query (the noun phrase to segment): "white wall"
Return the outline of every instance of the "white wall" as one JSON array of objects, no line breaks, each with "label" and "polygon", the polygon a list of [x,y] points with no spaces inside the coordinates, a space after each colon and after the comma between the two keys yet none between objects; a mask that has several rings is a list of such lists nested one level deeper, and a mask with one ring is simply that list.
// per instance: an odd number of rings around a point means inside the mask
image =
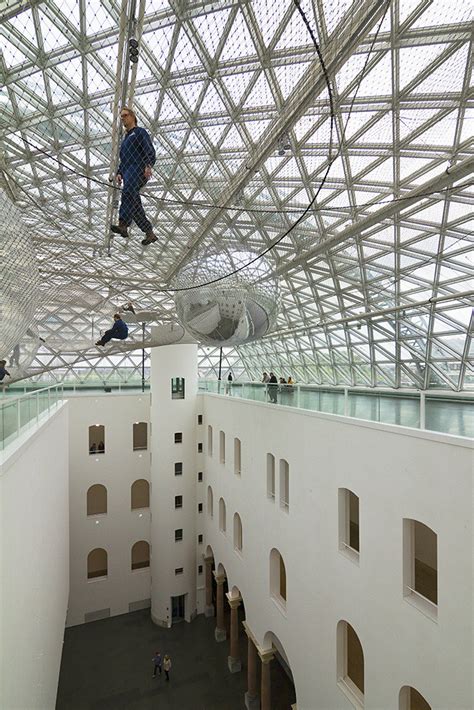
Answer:
[{"label": "white wall", "polygon": [[[298,710],[340,710],[353,707],[336,682],[336,628],[339,620],[348,620],[359,636],[365,656],[365,708],[398,710],[399,689],[409,684],[421,692],[434,710],[470,710],[474,705],[472,686],[473,590],[472,586],[473,496],[473,464],[471,442],[453,437],[405,429],[212,395],[202,395],[205,430],[210,423],[214,432],[214,456],[206,459],[205,487],[211,483],[214,496],[214,519],[207,517],[205,542],[213,548],[216,565],[224,564],[230,587],[237,585],[243,597],[248,624],[260,645],[267,646],[266,632],[273,632],[280,641],[291,666],[296,686]],[[415,518],[432,528],[438,535],[438,620],[430,618],[402,597],[402,518]],[[360,561],[354,562],[338,550],[338,491],[339,487],[351,489],[360,500]],[[287,573],[287,597],[286,612],[269,595],[269,555],[274,546],[282,553]],[[278,459],[288,460],[290,480],[290,506],[288,514],[279,507]],[[266,453],[275,454],[277,501],[266,498]],[[243,553],[241,557],[232,549],[233,512],[239,512],[243,526]],[[236,477],[233,466],[233,439],[236,435],[242,441],[242,475]],[[223,495],[227,508],[227,535],[218,530],[218,500]],[[220,428],[226,433],[226,465],[219,464],[218,440]]]},{"label": "white wall", "polygon": [[4,463],[0,467],[0,483],[1,597],[0,656],[1,674],[0,707],[9,710],[53,709],[55,705],[68,598],[69,573],[68,566],[69,551],[68,492],[68,428],[67,405],[63,405],[36,427],[28,431],[17,443],[6,450]]},{"label": "white wall", "polygon": [[[73,625],[83,623],[85,614],[110,608],[110,616],[129,612],[129,604],[150,599],[150,567],[131,571],[131,549],[134,543],[140,540],[150,541],[150,509],[131,510],[131,484],[138,479],[150,480],[150,451],[133,451],[133,422],[150,421],[149,394],[117,394],[85,396],[72,396],[69,401],[70,413],[70,509],[71,531],[70,553],[71,565],[69,609],[67,623]],[[87,516],[87,489],[97,483],[103,484],[108,490],[108,511],[106,515]],[[87,557],[89,552],[96,547],[106,548],[108,555],[108,578],[87,579]],[[105,454],[89,455],[88,429],[91,424],[105,425]]]},{"label": "white wall", "polygon": [[[197,474],[204,456],[197,453],[197,436],[204,436],[204,426],[197,427],[197,373],[196,369],[197,345],[172,345],[152,349],[151,364],[152,405],[151,410],[152,432],[152,458],[151,467],[152,489],[151,505],[153,513],[152,531],[152,619],[159,625],[170,626],[172,618],[172,597],[186,595],[185,608],[185,618],[189,621],[196,612],[196,578],[197,572],[196,549],[196,525],[197,511],[196,488]],[[185,399],[171,399],[171,378],[180,377],[185,378]],[[174,462],[183,462],[183,476],[174,476]],[[175,498],[178,494],[183,496],[183,508],[175,509]],[[175,542],[174,531],[183,528],[183,541]],[[183,443],[174,444],[174,435],[177,431],[183,434]],[[176,568],[183,568],[183,574],[175,576]]]}]

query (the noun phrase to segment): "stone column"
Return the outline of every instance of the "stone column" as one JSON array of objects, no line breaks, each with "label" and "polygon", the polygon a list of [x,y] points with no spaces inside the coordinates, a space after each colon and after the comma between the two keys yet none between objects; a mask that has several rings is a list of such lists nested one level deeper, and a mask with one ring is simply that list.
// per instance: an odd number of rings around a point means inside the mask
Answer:
[{"label": "stone column", "polygon": [[217,586],[217,615],[215,633],[215,641],[220,642],[225,641],[227,636],[226,633],[224,621],[224,597],[223,586],[226,578],[224,574],[219,574],[214,571],[214,575]]},{"label": "stone column", "polygon": [[248,654],[247,677],[247,691],[245,694],[244,699],[245,707],[249,710],[260,710],[260,699],[257,687],[257,648],[255,639],[246,622],[244,620],[243,624],[248,638]]},{"label": "stone column", "polygon": [[271,687],[270,668],[270,664],[274,656],[273,650],[260,650],[258,651],[261,661],[261,710],[271,710]]},{"label": "stone column", "polygon": [[238,612],[238,608],[242,600],[241,596],[234,596],[230,593],[228,593],[227,598],[231,611],[230,638],[230,654],[228,657],[228,667],[231,673],[241,672],[241,663],[239,647],[239,635]]},{"label": "stone column", "polygon": [[205,592],[206,596],[205,603],[205,610],[204,612],[206,617],[210,617],[214,616],[214,606],[212,600],[212,572],[213,556],[204,557],[205,569]]}]

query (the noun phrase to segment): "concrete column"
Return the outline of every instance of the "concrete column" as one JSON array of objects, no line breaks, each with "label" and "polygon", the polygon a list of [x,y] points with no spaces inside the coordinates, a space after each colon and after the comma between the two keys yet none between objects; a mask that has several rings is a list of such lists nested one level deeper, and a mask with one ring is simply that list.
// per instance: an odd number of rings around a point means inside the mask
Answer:
[{"label": "concrete column", "polygon": [[[150,561],[151,587],[151,618],[155,624],[166,627],[172,626],[172,597],[185,596],[185,620],[191,622],[197,606],[196,593],[196,485],[194,476],[175,477],[173,471],[178,452],[174,440],[174,433],[182,433],[182,442],[179,446],[179,459],[183,464],[185,472],[196,470],[196,417],[198,405],[197,398],[197,345],[182,344],[151,348],[151,384],[152,394],[150,408],[151,435],[150,440],[151,461],[150,472],[151,489],[150,502],[150,531],[151,557]],[[171,383],[174,377],[185,378],[185,399],[172,399]],[[184,528],[186,532],[184,540],[179,546],[163,544],[163,540],[168,539],[171,529]],[[179,511],[174,509],[173,500],[174,495],[183,495],[183,505]],[[183,574],[176,576],[172,573],[176,567],[183,567]],[[174,492],[170,500],[170,486]]]},{"label": "concrete column", "polygon": [[242,622],[248,637],[248,654],[247,677],[247,691],[244,698],[245,707],[249,710],[260,710],[260,699],[257,690],[257,648],[255,639],[246,622]]},{"label": "concrete column", "polygon": [[274,656],[273,650],[260,650],[258,651],[261,661],[261,710],[271,710],[271,687],[270,664]]},{"label": "concrete column", "polygon": [[205,592],[206,596],[205,601],[205,608],[204,612],[206,617],[210,617],[214,616],[214,606],[212,600],[212,572],[213,556],[204,557],[205,569]]},{"label": "concrete column", "polygon": [[215,633],[215,641],[220,642],[225,641],[227,636],[226,633],[224,621],[224,597],[223,586],[226,578],[224,574],[219,574],[214,571],[214,575],[217,586],[217,615]]},{"label": "concrete column", "polygon": [[228,657],[228,667],[231,673],[241,672],[241,663],[239,647],[239,635],[238,612],[238,608],[242,600],[241,596],[233,596],[228,592],[227,597],[231,612],[230,637],[230,654]]}]

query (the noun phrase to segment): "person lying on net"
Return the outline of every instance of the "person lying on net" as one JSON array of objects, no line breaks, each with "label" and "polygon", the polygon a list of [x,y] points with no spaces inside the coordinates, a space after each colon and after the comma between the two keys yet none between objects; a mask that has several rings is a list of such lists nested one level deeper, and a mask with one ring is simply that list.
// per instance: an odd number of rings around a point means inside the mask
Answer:
[{"label": "person lying on net", "polygon": [[141,243],[147,245],[157,241],[151,223],[147,218],[141,202],[140,189],[145,185],[152,174],[152,168],[156,159],[156,154],[149,134],[143,127],[138,127],[136,115],[131,108],[123,107],[120,114],[121,120],[126,132],[121,144],[120,153],[120,162],[116,177],[116,181],[119,186],[123,183],[118,225],[111,224],[111,231],[124,237],[129,237],[128,228],[133,220],[145,236]]},{"label": "person lying on net", "polygon": [[103,346],[113,338],[114,339],[125,340],[128,336],[128,328],[127,324],[123,321],[119,313],[115,313],[114,316],[114,322],[113,327],[105,332],[99,341],[96,342],[96,346]]},{"label": "person lying on net", "polygon": [[6,360],[0,360],[0,382],[2,382],[6,375],[7,376],[11,376],[9,372],[7,371],[5,367],[6,363]]}]

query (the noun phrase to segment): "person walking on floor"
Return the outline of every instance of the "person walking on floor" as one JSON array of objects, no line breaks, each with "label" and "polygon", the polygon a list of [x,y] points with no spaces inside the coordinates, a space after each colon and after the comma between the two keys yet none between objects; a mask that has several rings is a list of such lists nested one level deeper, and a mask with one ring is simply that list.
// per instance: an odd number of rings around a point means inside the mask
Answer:
[{"label": "person walking on floor", "polygon": [[152,660],[153,662],[153,678],[155,678],[157,674],[157,669],[159,674],[161,677],[162,669],[162,659],[161,655],[159,651],[156,651],[154,656]]},{"label": "person walking on floor", "polygon": [[166,681],[170,680],[169,676],[169,672],[170,672],[172,666],[170,656],[167,654],[165,654],[163,664],[163,668],[165,673]]}]

